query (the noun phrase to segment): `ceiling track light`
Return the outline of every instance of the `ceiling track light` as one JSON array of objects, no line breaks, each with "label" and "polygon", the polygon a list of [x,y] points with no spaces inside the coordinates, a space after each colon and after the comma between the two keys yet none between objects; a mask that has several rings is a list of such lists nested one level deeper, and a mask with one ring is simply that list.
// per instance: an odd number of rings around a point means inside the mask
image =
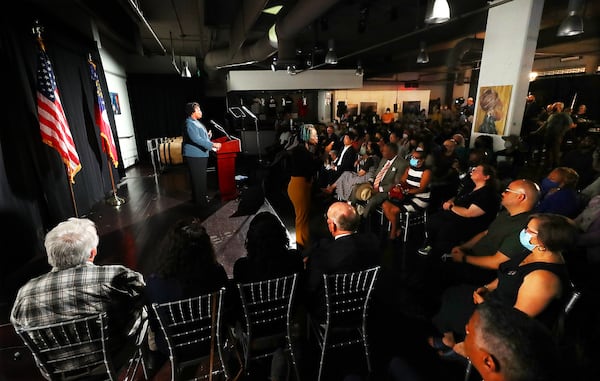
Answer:
[{"label": "ceiling track light", "polygon": [[428,0],[427,10],[425,18],[425,23],[430,24],[438,24],[446,22],[450,20],[450,8],[447,0]]},{"label": "ceiling track light", "polygon": [[325,57],[325,63],[327,64],[334,65],[338,63],[337,55],[335,51],[335,44],[333,39],[329,39],[328,44],[328,51]]},{"label": "ceiling track light", "polygon": [[297,70],[296,65],[288,65],[287,68],[287,74],[290,75],[295,75],[297,74]]},{"label": "ceiling track light", "polygon": [[277,71],[277,58],[278,57],[274,56],[271,63],[270,67],[273,72]]},{"label": "ceiling track light", "polygon": [[557,37],[564,37],[575,36],[584,33],[583,20],[582,16],[585,3],[585,0],[570,0],[568,6],[568,12],[567,16],[560,25],[557,32]]},{"label": "ceiling track light", "polygon": [[188,62],[186,61],[184,61],[183,64],[183,68],[181,71],[181,77],[186,78],[192,78],[191,73],[188,66]]},{"label": "ceiling track light", "polygon": [[357,63],[357,67],[355,73],[356,76],[358,76],[362,77],[364,74],[364,69],[363,69],[361,61],[359,60]]},{"label": "ceiling track light", "polygon": [[419,64],[425,64],[429,62],[429,58],[428,54],[426,50],[425,42],[421,40],[419,53],[416,60],[416,62]]}]

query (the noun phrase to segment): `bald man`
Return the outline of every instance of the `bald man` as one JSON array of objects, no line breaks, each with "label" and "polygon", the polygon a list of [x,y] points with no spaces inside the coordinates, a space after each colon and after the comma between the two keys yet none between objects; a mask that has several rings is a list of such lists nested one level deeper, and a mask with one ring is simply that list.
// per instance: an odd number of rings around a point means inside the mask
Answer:
[{"label": "bald man", "polygon": [[[519,179],[511,182],[502,193],[501,202],[503,208],[498,214],[495,219],[486,230],[476,235],[466,242],[451,249],[452,260],[456,263],[448,263],[449,267],[454,269],[454,275],[458,275],[459,281],[471,283],[488,282],[496,277],[496,271],[501,263],[525,254],[524,249],[519,241],[519,232],[526,226],[528,219],[540,197],[540,189],[535,182],[525,179]],[[462,265],[467,264],[471,266]]]},{"label": "bald man", "polygon": [[329,207],[325,217],[331,238],[322,240],[306,252],[308,258],[307,265],[307,276],[306,289],[310,311],[317,316],[322,316],[325,306],[324,295],[323,274],[328,274],[357,271],[369,268],[379,264],[381,251],[379,241],[374,234],[357,232],[360,221],[360,217],[354,207],[345,202],[335,202]]}]

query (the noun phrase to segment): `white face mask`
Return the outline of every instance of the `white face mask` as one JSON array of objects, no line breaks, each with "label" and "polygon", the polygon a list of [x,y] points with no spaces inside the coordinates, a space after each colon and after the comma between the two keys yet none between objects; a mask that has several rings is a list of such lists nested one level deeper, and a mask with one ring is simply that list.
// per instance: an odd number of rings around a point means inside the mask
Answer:
[{"label": "white face mask", "polygon": [[408,138],[408,134],[403,134],[402,137],[403,139],[407,139]]}]

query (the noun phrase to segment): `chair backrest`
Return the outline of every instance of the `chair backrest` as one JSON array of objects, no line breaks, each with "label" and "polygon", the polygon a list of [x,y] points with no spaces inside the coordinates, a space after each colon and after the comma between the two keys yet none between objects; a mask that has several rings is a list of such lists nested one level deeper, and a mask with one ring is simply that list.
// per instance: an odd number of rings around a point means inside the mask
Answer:
[{"label": "chair backrest", "polygon": [[98,375],[104,374],[108,380],[117,380],[108,349],[108,330],[106,313],[39,327],[27,328],[15,328],[16,332],[23,340],[32,353],[41,372],[48,380],[66,380],[89,379],[91,374]]},{"label": "chair backrest", "polygon": [[[208,376],[223,373],[227,376],[223,355],[223,349],[221,343],[221,312],[225,288],[221,288],[219,291],[194,297],[160,304],[153,303],[152,307],[168,346],[169,356],[171,363],[171,380],[179,380],[182,369],[191,366],[197,366],[203,361],[208,359],[210,367]],[[219,360],[219,365],[213,369],[214,358]]]},{"label": "chair backrest", "polygon": [[[292,310],[297,284],[297,274],[261,281],[242,284],[238,284],[238,288],[244,313],[247,337],[248,341],[261,337],[281,335],[290,339],[291,335],[290,329]],[[245,345],[245,357],[255,359],[271,355],[274,349],[267,348],[261,353],[250,353],[250,345]]]},{"label": "chair backrest", "polygon": [[354,272],[330,274],[323,274],[324,279],[326,303],[327,319],[326,323],[331,327],[349,325],[354,325],[357,323],[366,324],[369,302],[381,266],[376,267]]}]

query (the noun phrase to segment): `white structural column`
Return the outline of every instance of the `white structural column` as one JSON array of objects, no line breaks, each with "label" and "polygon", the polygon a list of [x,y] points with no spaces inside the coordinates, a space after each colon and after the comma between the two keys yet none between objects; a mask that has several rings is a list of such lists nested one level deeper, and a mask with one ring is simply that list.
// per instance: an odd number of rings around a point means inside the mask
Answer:
[{"label": "white structural column", "polygon": [[[500,136],[513,135],[519,135],[529,84],[529,74],[532,68],[536,48],[544,2],[543,0],[514,0],[508,3],[501,0],[492,1],[492,6],[488,12],[487,24],[475,106],[475,117],[473,123],[473,132],[471,142],[479,135],[480,124],[486,113],[481,107],[481,88],[511,85],[508,104],[504,104],[502,110],[504,121],[496,120],[496,125],[502,126],[494,136],[494,150],[504,149],[504,142]],[[493,6],[493,2],[500,5]]]}]

